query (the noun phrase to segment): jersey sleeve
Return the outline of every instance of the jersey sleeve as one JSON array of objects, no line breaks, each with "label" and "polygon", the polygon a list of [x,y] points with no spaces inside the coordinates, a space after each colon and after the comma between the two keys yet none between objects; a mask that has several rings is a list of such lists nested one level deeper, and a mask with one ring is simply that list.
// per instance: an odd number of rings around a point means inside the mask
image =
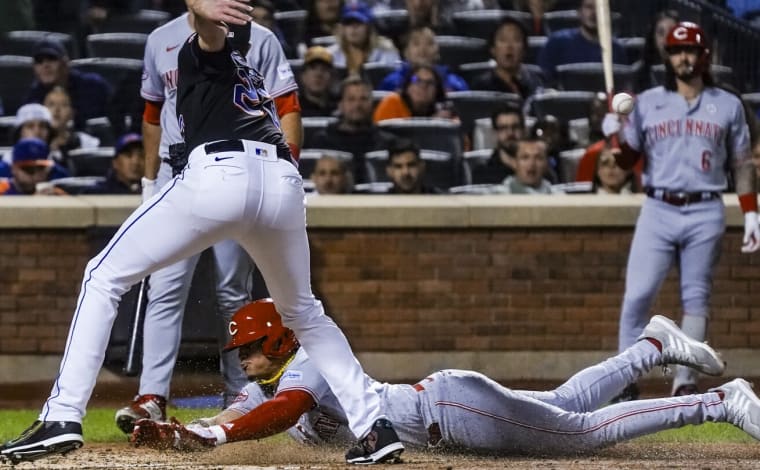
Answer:
[{"label": "jersey sleeve", "polygon": [[742,104],[739,100],[735,107],[735,111],[728,133],[727,149],[731,153],[730,157],[736,166],[743,163],[750,158],[751,153],[749,128]]},{"label": "jersey sleeve", "polygon": [[228,409],[238,412],[242,414],[246,414],[266,401],[267,401],[267,398],[259,385],[255,383],[250,383],[245,387],[243,388]]},{"label": "jersey sleeve", "polygon": [[157,47],[156,42],[155,35],[151,34],[148,38],[145,48],[140,95],[146,100],[156,102],[164,101],[164,86],[157,68],[155,57],[155,52]]},{"label": "jersey sleeve", "polygon": [[311,395],[317,405],[322,401],[321,398],[330,393],[329,386],[326,381],[321,375],[315,366],[311,364],[309,359],[304,350],[300,349],[294,360],[288,367],[280,379],[275,396],[283,391],[296,390],[301,390]]},{"label": "jersey sleeve", "polygon": [[247,55],[248,63],[264,77],[265,86],[271,96],[275,98],[298,89],[294,74],[281,46],[275,35],[270,31],[257,25],[252,25],[251,37],[252,45]]}]

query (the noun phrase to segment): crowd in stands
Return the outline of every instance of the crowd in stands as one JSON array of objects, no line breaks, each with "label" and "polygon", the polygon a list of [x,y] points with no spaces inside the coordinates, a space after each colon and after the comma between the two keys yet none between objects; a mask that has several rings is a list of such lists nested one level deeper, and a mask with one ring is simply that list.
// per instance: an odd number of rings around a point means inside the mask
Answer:
[{"label": "crowd in stands", "polygon": [[[614,164],[613,149],[600,132],[609,99],[603,91],[601,53],[597,37],[595,0],[251,0],[253,19],[276,35],[297,78],[305,130],[301,172],[315,193],[439,193],[550,194],[566,191],[613,193],[637,192],[640,168],[625,172]],[[118,31],[134,34],[139,43],[154,28],[185,10],[181,0],[77,1],[9,0],[0,26],[6,45],[0,47],[0,74],[4,63],[28,66],[30,79],[21,95],[0,83],[0,194],[30,194],[53,186],[57,192],[138,194],[142,164],[140,131],[139,52],[114,58],[95,54],[95,37]],[[613,38],[613,57],[617,88],[635,93],[660,84],[663,78],[664,37],[681,18],[676,10],[662,10],[634,36]],[[740,0],[728,0],[724,10],[751,21],[755,12]],[[731,71],[715,69],[718,80],[731,78]],[[11,42],[26,40],[25,48],[10,49]],[[756,93],[732,82],[737,93]],[[51,34],[18,34],[25,31],[47,31]],[[755,145],[755,159],[760,166],[760,149]]]}]

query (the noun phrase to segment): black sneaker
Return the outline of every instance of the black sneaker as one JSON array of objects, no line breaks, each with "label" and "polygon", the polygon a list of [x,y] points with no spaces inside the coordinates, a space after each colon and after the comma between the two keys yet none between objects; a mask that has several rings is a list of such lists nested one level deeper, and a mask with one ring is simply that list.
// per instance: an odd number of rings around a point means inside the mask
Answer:
[{"label": "black sneaker", "polygon": [[611,404],[631,401],[638,400],[640,393],[639,389],[636,383],[634,383],[629,385],[621,391],[621,393],[615,397],[610,401]]},{"label": "black sneaker", "polygon": [[700,393],[697,385],[693,384],[682,384],[676,388],[673,392],[672,397],[682,396],[694,395]]},{"label": "black sneaker", "polygon": [[23,461],[30,461],[56,454],[65,454],[81,447],[83,443],[81,424],[76,422],[56,421],[36,421],[17,438],[6,443],[0,448],[0,455],[14,464]]},{"label": "black sneaker", "polygon": [[397,460],[404,449],[403,445],[400,441],[390,421],[381,418],[376,421],[368,435],[362,439],[346,453],[346,459],[347,463],[356,464],[374,464],[393,461]]}]

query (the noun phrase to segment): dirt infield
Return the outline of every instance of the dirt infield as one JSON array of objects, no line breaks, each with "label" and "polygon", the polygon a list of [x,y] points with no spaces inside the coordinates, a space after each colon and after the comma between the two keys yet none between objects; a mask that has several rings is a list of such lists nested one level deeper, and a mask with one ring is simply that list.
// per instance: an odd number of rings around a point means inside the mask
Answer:
[{"label": "dirt infield", "polygon": [[[703,470],[746,469],[760,469],[760,445],[746,444],[656,444],[627,443],[602,451],[593,457],[553,458],[497,458],[465,456],[416,451],[405,451],[403,463],[387,467],[400,470],[407,469],[473,469],[495,468],[506,469],[549,469],[553,470],[576,469],[672,469],[687,468]],[[14,469],[23,470],[32,468],[59,469],[129,469],[152,468],[213,469],[255,469],[259,468],[292,470],[350,468],[342,462],[343,449],[321,449],[309,448],[290,442],[259,442],[229,444],[207,453],[183,454],[132,448],[126,444],[93,444],[69,455],[16,465]],[[12,468],[6,463],[3,468]]]}]

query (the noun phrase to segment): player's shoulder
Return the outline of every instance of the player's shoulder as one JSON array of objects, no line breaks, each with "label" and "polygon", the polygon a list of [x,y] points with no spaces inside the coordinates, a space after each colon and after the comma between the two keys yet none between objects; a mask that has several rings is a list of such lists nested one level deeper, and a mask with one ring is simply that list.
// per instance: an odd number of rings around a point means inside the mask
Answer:
[{"label": "player's shoulder", "polygon": [[267,28],[260,25],[255,22],[251,22],[251,43],[255,44],[259,41],[275,37],[273,32]]},{"label": "player's shoulder", "polygon": [[147,39],[148,43],[152,43],[156,41],[170,41],[174,40],[175,42],[182,41],[192,32],[187,19],[188,14],[185,13],[156,28],[150,32]]},{"label": "player's shoulder", "polygon": [[742,105],[741,100],[737,94],[737,93],[718,86],[711,86],[705,88],[704,92],[713,99],[718,100],[722,102],[734,102],[735,104]]}]

